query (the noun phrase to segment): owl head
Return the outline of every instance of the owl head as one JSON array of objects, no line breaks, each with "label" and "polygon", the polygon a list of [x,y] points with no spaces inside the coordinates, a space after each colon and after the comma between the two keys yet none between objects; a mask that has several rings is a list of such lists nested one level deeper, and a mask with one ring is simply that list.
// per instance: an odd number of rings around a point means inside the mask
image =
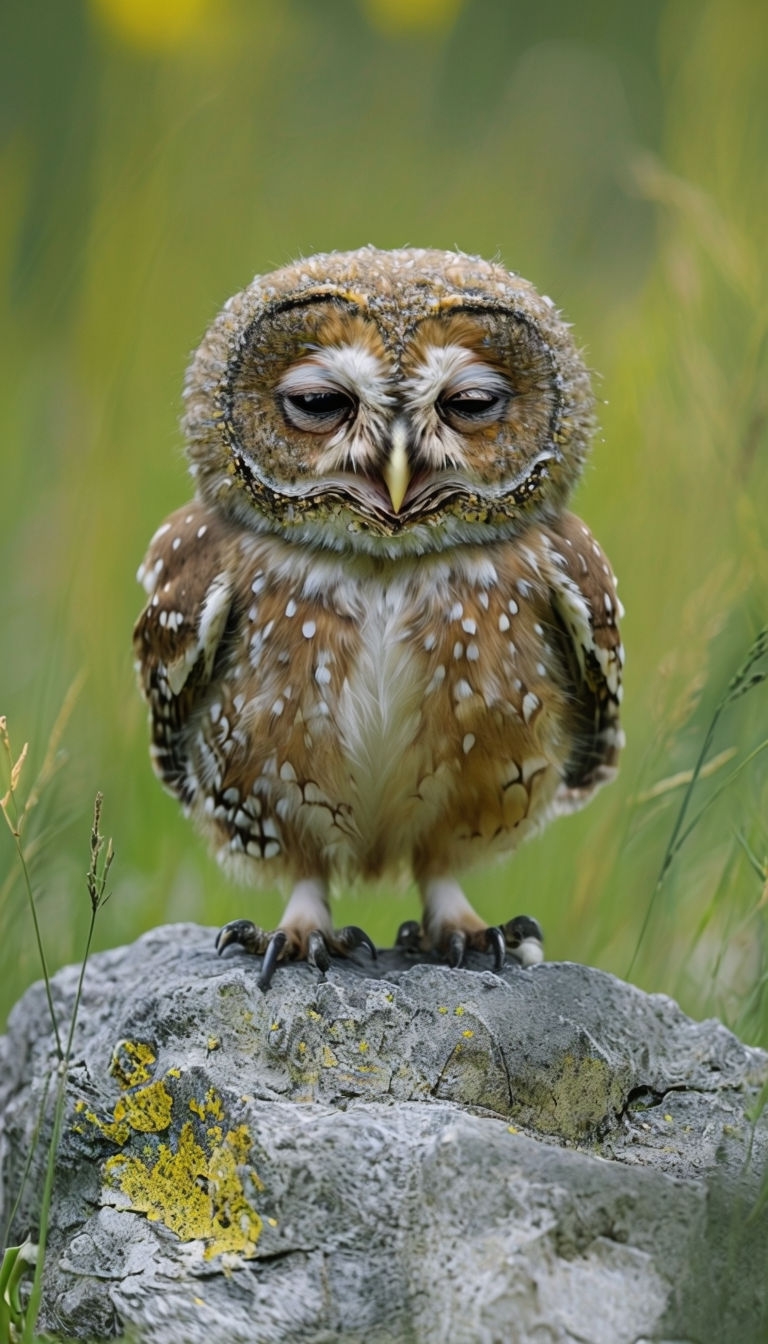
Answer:
[{"label": "owl head", "polygon": [[561,509],[580,472],[593,428],[593,403],[587,371],[552,303],[521,278],[492,263],[458,253],[416,249],[384,251],[367,246],[355,252],[317,255],[256,279],[226,303],[193,358],[186,379],[184,424],[191,466],[201,499],[256,530],[276,532],[306,545],[394,557],[510,537]]}]

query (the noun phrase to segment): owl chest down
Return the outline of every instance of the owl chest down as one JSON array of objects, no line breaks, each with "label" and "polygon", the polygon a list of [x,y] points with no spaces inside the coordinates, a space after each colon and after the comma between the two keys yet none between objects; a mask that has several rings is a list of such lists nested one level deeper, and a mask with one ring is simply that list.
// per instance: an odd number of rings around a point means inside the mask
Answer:
[{"label": "owl chest down", "polygon": [[408,868],[420,876],[449,867],[463,867],[509,849],[546,819],[570,747],[563,729],[566,695],[557,677],[557,659],[544,631],[552,616],[534,566],[502,551],[495,565],[482,551],[453,562],[424,561],[380,571],[367,564],[359,573],[336,561],[300,565],[278,546],[253,546],[237,582],[238,594],[209,690],[191,719],[186,735],[186,778],[195,782],[189,809],[213,840],[221,862],[248,880],[315,874],[371,877]]},{"label": "owl chest down", "polygon": [[356,865],[368,876],[403,864],[422,880],[435,872],[458,869],[515,846],[538,821],[560,784],[557,734],[548,715],[535,724],[548,697],[541,687],[543,664],[528,678],[541,694],[523,687],[520,654],[492,628],[480,599],[489,595],[453,575],[447,590],[422,591],[415,602],[397,586],[383,592],[361,627],[359,652],[342,686],[335,706],[338,737],[351,790],[351,814],[361,843]]}]

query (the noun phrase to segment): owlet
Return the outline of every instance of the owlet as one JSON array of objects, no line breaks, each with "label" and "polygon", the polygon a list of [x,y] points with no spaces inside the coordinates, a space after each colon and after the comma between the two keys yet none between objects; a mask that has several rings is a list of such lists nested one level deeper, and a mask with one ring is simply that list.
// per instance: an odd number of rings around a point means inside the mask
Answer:
[{"label": "owlet", "polygon": [[502,266],[461,254],[417,249],[316,255],[257,279],[227,302],[194,355],[186,380],[184,426],[196,497],[158,528],[139,573],[149,600],[134,630],[141,684],[150,707],[153,767],[230,871],[248,883],[285,884],[290,893],[279,929],[268,933],[244,918],[225,926],[218,938],[264,956],[259,984],[268,987],[278,961],[303,957],[321,968],[370,939],[357,927],[333,930],[328,892],[333,881],[412,875],[421,891],[423,918],[402,927],[399,941],[462,963],[467,946],[489,952],[498,968],[508,947],[524,963],[542,956],[538,925],[524,917],[490,928],[467,902],[455,874],[507,853],[554,816],[581,806],[614,774],[622,739],[618,721],[622,651],[616,622],[621,611],[610,566],[588,528],[565,508],[586,456],[595,419],[587,371],[551,301]]}]

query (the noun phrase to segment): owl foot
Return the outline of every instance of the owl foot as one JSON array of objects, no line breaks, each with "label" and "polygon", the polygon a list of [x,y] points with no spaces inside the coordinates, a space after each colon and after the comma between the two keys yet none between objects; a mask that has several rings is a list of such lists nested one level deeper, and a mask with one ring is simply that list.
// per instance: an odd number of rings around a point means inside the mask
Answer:
[{"label": "owl foot", "polygon": [[[491,953],[493,957],[493,970],[497,973],[501,970],[505,960],[506,948],[504,933],[500,927],[491,926],[471,931],[456,928],[446,932],[437,945],[438,949],[451,968],[459,968],[464,964],[467,948]],[[429,940],[425,938],[422,928],[416,921],[405,921],[398,930],[395,942],[396,947],[406,952],[422,952],[429,948]]]},{"label": "owl foot", "polygon": [[[485,929],[469,932],[459,929],[452,930],[440,945],[440,950],[450,967],[460,967],[464,962],[467,948],[492,952],[494,960],[493,968],[496,973],[502,968],[507,953],[522,966],[536,965],[543,960],[543,934],[537,920],[527,916],[516,916],[500,927],[490,926]],[[396,947],[406,952],[421,953],[428,949],[429,945],[418,922],[411,920],[400,925],[395,940]]]},{"label": "owl foot", "polygon": [[238,944],[249,954],[263,957],[262,969],[257,984],[264,992],[269,988],[278,962],[290,960],[305,960],[324,974],[329,969],[332,955],[346,956],[360,946],[365,946],[374,960],[377,956],[377,950],[369,937],[360,927],[351,925],[330,932],[318,929],[298,931],[282,928],[269,932],[244,919],[238,919],[223,926],[216,939],[216,950],[221,954],[230,944]]},{"label": "owl foot", "polygon": [[486,926],[469,903],[461,888],[451,877],[432,877],[422,883],[424,910],[423,926],[411,920],[400,926],[395,945],[405,951],[437,951],[452,968],[464,965],[468,949],[490,953],[493,959],[493,968],[497,973],[502,969],[507,951],[522,966],[534,965],[543,959],[543,936],[538,922],[527,916],[517,916],[501,926]]}]

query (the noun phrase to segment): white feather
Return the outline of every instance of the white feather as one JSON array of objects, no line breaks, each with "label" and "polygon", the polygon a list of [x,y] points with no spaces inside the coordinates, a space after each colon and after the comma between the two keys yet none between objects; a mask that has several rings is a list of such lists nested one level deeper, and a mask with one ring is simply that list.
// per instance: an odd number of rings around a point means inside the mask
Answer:
[{"label": "white feather", "polygon": [[405,614],[413,609],[402,584],[380,588],[366,614],[361,633],[360,651],[348,678],[342,686],[336,711],[337,725],[349,766],[354,795],[356,828],[370,839],[381,834],[390,846],[397,831],[396,815],[401,823],[404,796],[417,792],[419,765],[413,746],[421,723],[423,696],[423,677],[415,675],[413,643],[405,637]]},{"label": "white feather", "polygon": [[209,586],[202,604],[197,630],[197,637],[187,645],[181,657],[166,668],[168,684],[175,695],[180,693],[201,654],[203,655],[205,678],[210,678],[213,662],[231,606],[232,586],[230,575],[225,571],[216,576]]}]

